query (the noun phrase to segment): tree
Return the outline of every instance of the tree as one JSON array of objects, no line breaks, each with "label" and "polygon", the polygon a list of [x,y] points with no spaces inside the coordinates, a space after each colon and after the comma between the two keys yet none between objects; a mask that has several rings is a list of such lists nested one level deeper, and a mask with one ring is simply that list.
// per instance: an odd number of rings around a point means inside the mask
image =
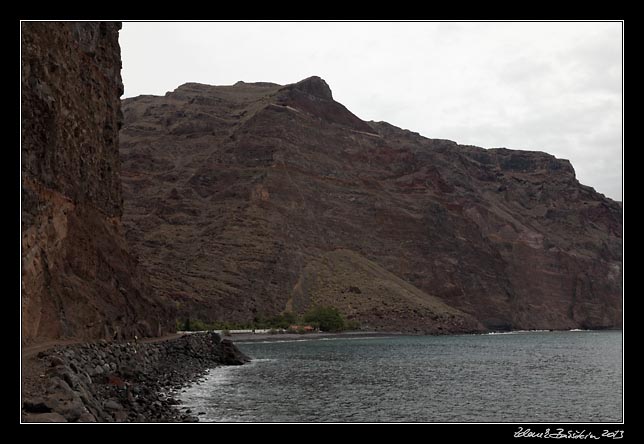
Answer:
[{"label": "tree", "polygon": [[345,321],[339,311],[334,307],[328,307],[320,306],[311,308],[304,316],[305,322],[315,324],[323,331],[327,331],[331,332],[344,330],[345,326]]}]

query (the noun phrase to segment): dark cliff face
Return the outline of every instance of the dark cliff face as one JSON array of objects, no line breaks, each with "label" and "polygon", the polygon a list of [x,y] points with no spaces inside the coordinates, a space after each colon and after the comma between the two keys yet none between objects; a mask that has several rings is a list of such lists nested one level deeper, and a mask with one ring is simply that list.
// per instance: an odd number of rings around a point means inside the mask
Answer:
[{"label": "dark cliff face", "polygon": [[569,162],[544,153],[461,146],[446,140],[431,140],[382,122],[364,122],[334,100],[327,84],[316,76],[286,87],[264,83],[216,87],[191,83],[161,97],[145,96],[124,100],[125,124],[121,132],[125,208],[124,223],[157,292],[174,300],[181,314],[199,318],[242,321],[286,311],[302,312],[314,304],[335,305],[348,316],[374,328],[437,333],[491,329],[551,329],[616,327],[621,324],[622,240],[622,207],[578,182]]},{"label": "dark cliff face", "polygon": [[24,22],[21,29],[22,63],[22,321],[23,341],[63,337],[93,338],[118,335],[156,335],[168,324],[170,315],[150,297],[150,289],[143,282],[123,237],[121,218],[123,208],[117,133],[122,123],[120,96],[123,91],[120,73],[121,65],[118,38],[119,23],[80,22]]}]

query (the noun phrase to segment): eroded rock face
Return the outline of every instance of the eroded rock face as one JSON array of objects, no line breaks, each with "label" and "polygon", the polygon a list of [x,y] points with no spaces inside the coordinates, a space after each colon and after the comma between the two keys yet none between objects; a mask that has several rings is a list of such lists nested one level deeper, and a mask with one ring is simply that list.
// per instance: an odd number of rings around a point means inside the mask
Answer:
[{"label": "eroded rock face", "polygon": [[162,97],[142,96],[124,101],[125,124],[121,132],[126,226],[128,238],[139,253],[157,292],[174,300],[183,317],[243,321],[291,310],[301,312],[315,304],[336,305],[348,316],[370,327],[435,333],[492,329],[608,328],[621,326],[622,240],[622,211],[620,205],[578,182],[570,163],[545,153],[462,146],[450,141],[429,139],[383,122],[364,122],[334,100],[326,82],[316,76],[289,86],[261,83],[218,87],[189,83]]},{"label": "eroded rock face", "polygon": [[122,120],[120,97],[123,91],[120,73],[121,64],[118,40],[119,23],[79,22],[24,22],[21,29],[22,61],[22,327],[24,343],[47,338],[71,337],[86,338],[158,335],[169,325],[170,315],[153,298],[137,270],[137,261],[129,252],[121,228],[122,202],[118,133]]}]

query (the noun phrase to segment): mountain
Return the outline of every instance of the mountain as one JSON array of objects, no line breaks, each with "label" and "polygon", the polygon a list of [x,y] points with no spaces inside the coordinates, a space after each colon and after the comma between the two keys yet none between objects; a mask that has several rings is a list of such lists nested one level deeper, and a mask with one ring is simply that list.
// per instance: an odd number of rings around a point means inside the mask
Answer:
[{"label": "mountain", "polygon": [[122,120],[120,96],[123,92],[118,34],[121,24],[116,22],[21,22],[21,256],[21,299],[22,343],[29,343],[58,338],[86,339],[159,335],[174,327],[173,313],[157,301],[130,251],[123,235],[121,220],[123,207],[118,144],[118,133]]},{"label": "mountain", "polygon": [[124,124],[120,132],[126,237],[136,251],[157,295],[174,306],[179,316],[211,320],[246,321],[287,311],[303,312],[313,305],[332,305],[369,328],[433,333],[517,329],[620,328],[622,315],[622,206],[578,182],[570,162],[545,153],[463,146],[449,140],[429,139],[383,122],[364,122],[335,100],[327,83],[317,76],[289,85],[239,82],[229,87],[187,83],[163,96],[141,96],[123,100]]}]

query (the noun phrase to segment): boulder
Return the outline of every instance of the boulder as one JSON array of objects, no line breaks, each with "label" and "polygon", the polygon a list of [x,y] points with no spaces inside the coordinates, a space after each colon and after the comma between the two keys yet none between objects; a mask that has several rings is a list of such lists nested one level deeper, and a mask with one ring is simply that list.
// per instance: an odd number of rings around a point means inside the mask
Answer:
[{"label": "boulder", "polygon": [[33,414],[29,414],[23,415],[22,421],[32,423],[63,423],[68,422],[66,418],[60,414],[55,412],[49,412],[51,413]]},{"label": "boulder", "polygon": [[38,398],[39,399],[28,399],[23,402],[23,411],[30,413],[48,413],[52,411],[51,403],[46,400]]},{"label": "boulder", "polygon": [[221,351],[221,355],[222,363],[226,365],[242,365],[245,363],[250,362],[250,358],[239,350],[235,344],[231,340],[227,339],[223,339],[220,344]]},{"label": "boulder", "polygon": [[120,404],[117,400],[113,399],[109,399],[103,405],[106,410],[113,411],[119,411],[124,409],[123,405]]}]

